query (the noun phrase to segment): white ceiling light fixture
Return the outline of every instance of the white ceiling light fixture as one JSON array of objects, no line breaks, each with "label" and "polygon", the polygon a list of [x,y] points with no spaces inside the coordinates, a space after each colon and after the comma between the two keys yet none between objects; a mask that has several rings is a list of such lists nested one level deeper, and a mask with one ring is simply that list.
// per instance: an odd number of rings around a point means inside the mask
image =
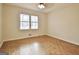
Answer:
[{"label": "white ceiling light fixture", "polygon": [[45,8],[45,4],[43,3],[39,3],[38,8],[42,9]]}]

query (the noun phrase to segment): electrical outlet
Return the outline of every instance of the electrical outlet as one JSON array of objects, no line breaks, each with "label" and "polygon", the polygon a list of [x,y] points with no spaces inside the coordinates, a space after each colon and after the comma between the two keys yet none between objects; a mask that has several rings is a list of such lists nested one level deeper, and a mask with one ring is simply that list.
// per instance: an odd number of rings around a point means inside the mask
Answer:
[{"label": "electrical outlet", "polygon": [[27,34],[30,36],[32,36],[32,34]]}]

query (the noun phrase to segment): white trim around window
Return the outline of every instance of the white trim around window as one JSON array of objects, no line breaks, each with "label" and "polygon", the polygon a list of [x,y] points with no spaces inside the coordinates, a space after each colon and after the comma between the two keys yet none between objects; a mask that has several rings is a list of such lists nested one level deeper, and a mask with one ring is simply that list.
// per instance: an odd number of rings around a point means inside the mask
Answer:
[{"label": "white trim around window", "polygon": [[30,30],[37,29],[39,28],[39,24],[37,23],[39,23],[38,16],[25,14],[21,13],[20,16],[20,30],[28,30],[32,29]]}]

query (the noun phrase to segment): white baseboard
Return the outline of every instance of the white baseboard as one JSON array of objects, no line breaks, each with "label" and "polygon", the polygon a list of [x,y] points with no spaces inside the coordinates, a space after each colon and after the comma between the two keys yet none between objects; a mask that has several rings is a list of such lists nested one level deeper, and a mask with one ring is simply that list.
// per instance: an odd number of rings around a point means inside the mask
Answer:
[{"label": "white baseboard", "polygon": [[25,38],[27,38],[39,36],[44,35],[42,34],[38,35],[34,35],[34,36],[23,37],[13,38],[6,40],[4,40],[4,42],[9,41],[15,40],[19,40]]},{"label": "white baseboard", "polygon": [[60,39],[61,40],[71,43],[77,45],[79,45],[79,43],[78,42],[74,42],[69,40],[67,40],[63,38],[58,37],[50,34],[47,35],[49,36]]},{"label": "white baseboard", "polygon": [[[77,45],[79,45],[79,43],[68,40],[61,38],[50,34],[46,34],[49,36],[54,37],[67,42]],[[24,37],[14,38],[6,40],[5,40],[2,42],[7,41],[18,40],[25,38],[35,37],[38,36],[42,36],[40,35],[34,35],[36,36],[32,36]],[[4,43],[1,43],[0,46],[1,48],[1,45]]]}]

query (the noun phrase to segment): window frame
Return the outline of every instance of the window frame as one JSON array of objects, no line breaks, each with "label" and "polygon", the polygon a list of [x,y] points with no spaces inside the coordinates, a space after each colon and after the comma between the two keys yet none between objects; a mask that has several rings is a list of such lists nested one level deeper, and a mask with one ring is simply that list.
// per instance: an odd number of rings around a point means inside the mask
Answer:
[{"label": "window frame", "polygon": [[33,30],[38,30],[39,28],[39,16],[35,15],[31,15],[30,18],[31,19],[31,16],[37,16],[38,18],[38,29],[31,29],[31,20],[30,22],[30,29]]},{"label": "window frame", "polygon": [[[30,15],[25,13],[20,13],[19,16],[19,29],[22,30],[29,30],[30,28],[29,26],[29,29],[20,29],[20,24],[21,22],[25,22],[26,21],[22,21],[20,20],[20,16],[21,14],[28,15],[29,15],[29,19],[30,19]],[[29,24],[30,24],[30,23],[29,22]]]},{"label": "window frame", "polygon": [[[22,30],[39,30],[39,17],[40,16],[36,15],[31,14],[33,15],[26,13],[20,13],[19,16],[19,29]],[[21,21],[20,20],[20,14],[29,15],[29,29],[20,29],[20,22],[23,22]],[[38,18],[38,29],[31,29],[31,16],[37,16]]]}]

